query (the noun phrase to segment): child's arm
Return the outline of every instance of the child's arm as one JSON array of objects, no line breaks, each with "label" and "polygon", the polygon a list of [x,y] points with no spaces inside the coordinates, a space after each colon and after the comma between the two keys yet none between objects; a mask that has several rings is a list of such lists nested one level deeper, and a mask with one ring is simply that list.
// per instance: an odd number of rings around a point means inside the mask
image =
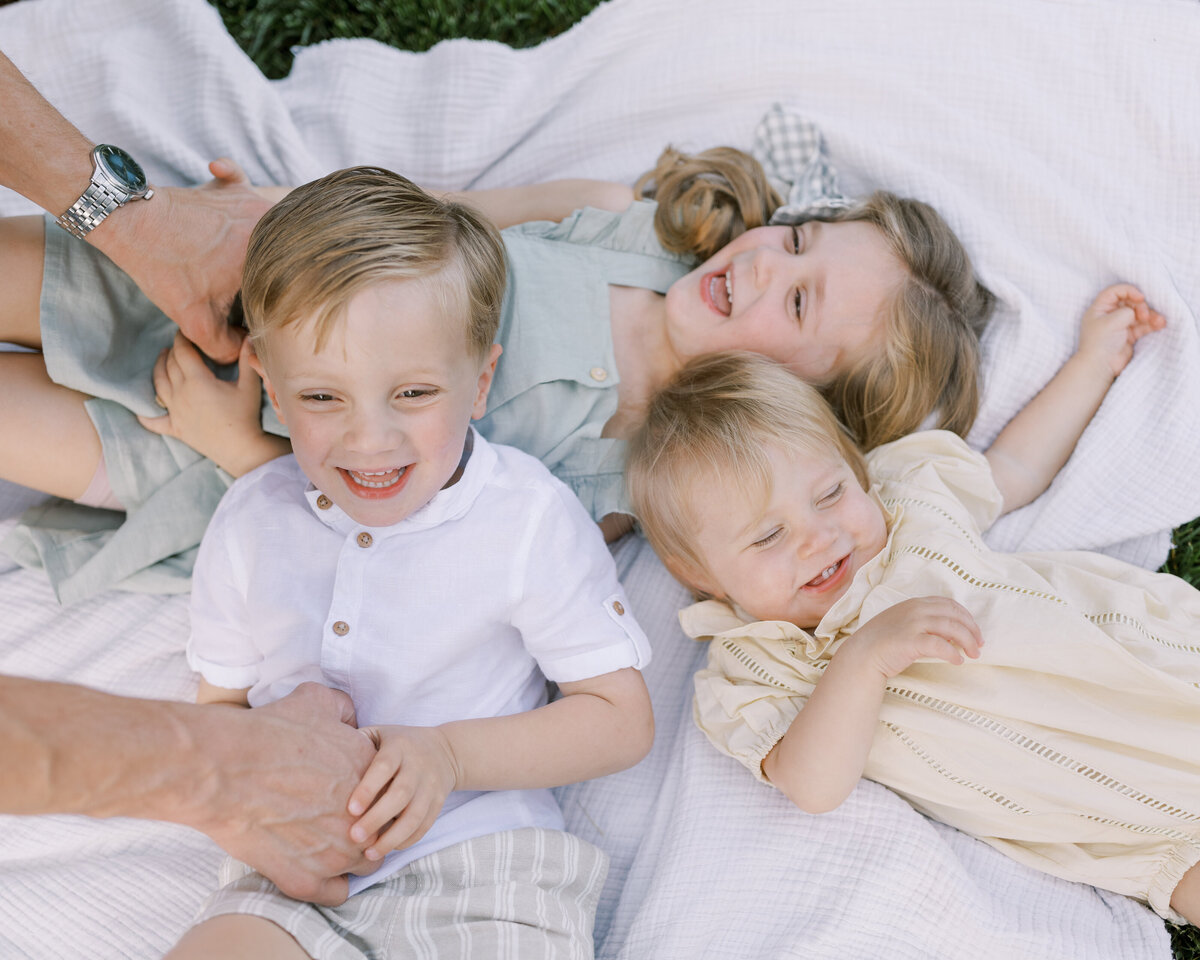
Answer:
[{"label": "child's arm", "polygon": [[381,836],[364,852],[369,859],[379,859],[394,849],[411,845],[425,833],[437,817],[447,794],[454,790],[524,789],[555,786],[616,772],[637,763],[648,752],[653,740],[653,720],[649,697],[640,672],[627,668],[585,680],[558,684],[563,697],[534,710],[503,717],[457,721],[434,727],[385,726],[363,729],[378,745],[378,754],[349,800],[349,813],[362,816],[351,829],[351,840],[362,842],[383,829]]},{"label": "child's arm", "polygon": [[836,652],[803,708],[762,764],[763,774],[799,807],[810,814],[831,811],[843,802],[861,778],[876,731],[886,682],[921,658],[934,658],[958,665],[963,662],[962,653],[977,659],[983,640],[974,619],[959,603],[945,598],[925,597],[901,602],[877,615],[851,635]]},{"label": "child's arm", "polygon": [[196,699],[196,704],[207,704],[220,703],[249,708],[248,697],[249,688],[233,689],[215,686],[200,676]]},{"label": "child's arm", "polygon": [[[635,199],[633,189],[626,185],[608,181],[584,179],[564,179],[517,187],[456,191],[427,191],[438,198],[471,206],[486,217],[499,229],[521,223],[540,220],[559,221],[576,210],[587,206],[622,213]],[[292,191],[293,187],[254,187],[254,192],[271,203],[277,203]]]},{"label": "child's arm", "polygon": [[633,190],[627,185],[600,180],[566,179],[519,187],[453,192],[431,191],[434,195],[446,200],[464,203],[473,207],[502,229],[520,223],[539,220],[559,221],[574,211],[586,206],[617,212],[626,210],[634,200]]},{"label": "child's arm", "polygon": [[165,409],[162,416],[153,418],[138,416],[139,422],[147,429],[157,434],[174,436],[215,462],[234,477],[240,476],[270,460],[292,452],[288,439],[263,432],[260,421],[261,381],[247,360],[251,348],[248,338],[242,342],[236,382],[219,380],[205,364],[197,349],[177,332],[174,345],[160,355],[153,373],[156,396]]},{"label": "child's arm", "polygon": [[1165,327],[1165,318],[1146,304],[1143,294],[1131,284],[1118,284],[1102,290],[1082,318],[1079,348],[1049,383],[1009,423],[986,452],[996,484],[1003,496],[1003,513],[1029,503],[1045,491],[1070,456],[1081,434],[1100,406],[1110,386],[1132,358],[1134,345],[1140,337]]}]

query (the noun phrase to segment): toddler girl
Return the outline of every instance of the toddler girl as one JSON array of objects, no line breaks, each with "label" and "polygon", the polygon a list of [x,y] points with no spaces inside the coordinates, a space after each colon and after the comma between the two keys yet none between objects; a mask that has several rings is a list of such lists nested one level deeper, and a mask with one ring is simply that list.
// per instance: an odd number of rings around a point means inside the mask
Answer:
[{"label": "toddler girl", "polygon": [[760,358],[738,353],[697,361],[656,398],[631,444],[628,480],[648,537],[673,572],[708,599],[681,612],[686,633],[711,639],[708,666],[696,676],[696,719],[713,743],[810,813],[835,809],[864,775],[896,790],[918,809],[1046,872],[1138,897],[1164,917],[1200,921],[1200,752],[1195,732],[1200,721],[1200,593],[1183,581],[1089,553],[997,554],[980,537],[997,517],[1035,497],[1052,479],[1140,336],[1164,324],[1132,287],[1117,286],[1103,292],[1084,317],[1079,352],[981,456],[943,430],[916,434],[861,456],[815,391]]}]

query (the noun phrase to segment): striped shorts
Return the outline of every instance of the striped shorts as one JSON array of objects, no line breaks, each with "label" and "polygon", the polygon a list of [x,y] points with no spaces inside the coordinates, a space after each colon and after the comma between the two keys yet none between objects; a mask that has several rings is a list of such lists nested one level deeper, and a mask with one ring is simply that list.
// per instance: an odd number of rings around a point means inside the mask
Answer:
[{"label": "striped shorts", "polygon": [[288,898],[263,876],[230,859],[222,870],[223,880],[238,876],[207,899],[195,923],[224,914],[254,915],[268,919],[287,931],[314,960],[583,960],[594,957],[593,928],[596,908],[607,871],[607,856],[599,848],[566,832],[541,828],[526,828],[478,837],[435,852],[409,864],[382,882],[363,890],[338,907],[323,907]]}]

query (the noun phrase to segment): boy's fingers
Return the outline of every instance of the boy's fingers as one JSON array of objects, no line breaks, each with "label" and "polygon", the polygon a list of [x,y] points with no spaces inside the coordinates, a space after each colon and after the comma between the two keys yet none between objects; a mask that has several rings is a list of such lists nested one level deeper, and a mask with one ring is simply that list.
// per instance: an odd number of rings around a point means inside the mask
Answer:
[{"label": "boy's fingers", "polygon": [[391,851],[412,845],[426,833],[436,818],[436,810],[431,810],[429,804],[410,804],[396,821],[382,833],[378,840],[363,852],[368,859],[380,859]]},{"label": "boy's fingers", "polygon": [[[348,811],[355,816],[365,813],[396,773],[396,765],[377,755],[368,767],[359,783],[352,792],[348,802]],[[364,839],[367,834],[363,832]]]},{"label": "boy's fingers", "polygon": [[391,785],[376,799],[374,803],[350,829],[351,839],[358,843],[363,843],[370,837],[378,833],[407,808],[412,799],[413,791],[408,785],[393,781]]},{"label": "boy's fingers", "polygon": [[171,420],[168,412],[164,410],[163,415],[156,417],[148,417],[141,415],[137,415],[138,421],[144,428],[153,433],[160,435],[173,435]]},{"label": "boy's fingers", "polygon": [[197,349],[181,332],[177,332],[171,354],[180,371],[189,376],[200,368],[207,370]]}]

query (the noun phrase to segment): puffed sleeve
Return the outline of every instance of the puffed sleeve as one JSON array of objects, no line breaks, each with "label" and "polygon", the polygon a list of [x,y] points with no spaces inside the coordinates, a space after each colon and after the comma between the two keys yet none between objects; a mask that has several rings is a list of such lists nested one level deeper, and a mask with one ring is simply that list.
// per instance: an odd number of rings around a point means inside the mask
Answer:
[{"label": "puffed sleeve", "polygon": [[1002,511],[1003,500],[985,456],[973,450],[957,435],[948,431],[937,430],[916,433],[879,447],[866,456],[870,478],[879,485],[880,493],[885,502],[914,494],[938,501],[977,534],[981,534],[993,524]]},{"label": "puffed sleeve", "polygon": [[[768,782],[761,771],[764,758],[784,735],[807,700],[820,676],[825,659],[814,639],[792,624],[772,621],[748,624],[723,631],[711,637],[707,665],[694,676],[694,720],[718,749],[742,763],[761,781]],[[681,618],[686,633],[694,628],[685,611]]]}]

